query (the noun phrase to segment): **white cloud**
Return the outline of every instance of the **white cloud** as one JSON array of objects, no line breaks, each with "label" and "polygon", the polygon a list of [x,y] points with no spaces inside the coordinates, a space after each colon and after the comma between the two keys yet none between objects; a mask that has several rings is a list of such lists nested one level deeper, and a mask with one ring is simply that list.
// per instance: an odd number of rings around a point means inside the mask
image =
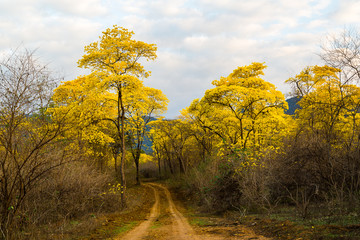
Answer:
[{"label": "white cloud", "polygon": [[284,80],[297,73],[305,66],[318,63],[318,59],[315,54],[319,49],[320,39],[327,32],[337,31],[345,24],[358,22],[360,3],[354,0],[337,1],[333,0],[305,0],[299,1],[277,0],[254,0],[250,1],[228,0],[152,0],[76,0],[13,0],[0,2],[0,51],[16,47],[21,44],[32,49],[38,47],[38,54],[56,68],[62,70],[69,80],[84,72],[76,68],[76,62],[82,55],[84,46],[97,40],[103,30],[116,24],[135,31],[135,39],[158,44],[158,60],[144,63],[146,68],[152,71],[152,76],[144,83],[160,89],[171,99],[168,116],[178,115],[178,111],[190,104],[193,99],[202,97],[205,90],[211,87],[211,81],[227,75],[238,66],[247,65],[254,61],[265,62],[269,66],[264,78],[277,86],[280,90],[287,92],[289,87],[284,84]]},{"label": "white cloud", "polygon": [[38,7],[42,10],[48,11],[49,14],[58,13],[66,14],[71,15],[84,16],[91,17],[105,15],[109,10],[102,4],[101,0],[75,0],[77,1],[71,0],[38,0]]},{"label": "white cloud", "polygon": [[360,2],[356,0],[348,0],[344,1],[340,1],[340,5],[336,14],[335,15],[335,19],[345,24],[357,24],[359,23],[360,9]]},{"label": "white cloud", "polygon": [[201,36],[193,36],[187,37],[184,39],[184,43],[185,47],[192,51],[200,51],[204,49],[207,42],[208,42],[209,38],[203,35],[199,35]]}]

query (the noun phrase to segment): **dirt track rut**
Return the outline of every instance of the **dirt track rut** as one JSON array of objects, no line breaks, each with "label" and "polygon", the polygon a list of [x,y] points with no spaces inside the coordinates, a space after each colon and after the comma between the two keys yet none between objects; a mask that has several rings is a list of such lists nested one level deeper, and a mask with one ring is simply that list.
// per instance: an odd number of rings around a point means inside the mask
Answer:
[{"label": "dirt track rut", "polygon": [[[146,219],[138,226],[123,236],[116,239],[129,240],[152,239],[192,239],[196,240],[198,239],[193,230],[189,224],[184,216],[177,210],[173,201],[170,193],[168,189],[159,184],[151,183],[145,185],[149,187],[154,191],[155,201],[154,205],[151,209],[149,217]],[[158,227],[153,227],[158,222],[160,217],[162,217],[162,221]],[[163,216],[160,216],[161,212]]]},{"label": "dirt track rut", "polygon": [[229,232],[234,233],[234,229],[228,229],[224,227],[213,227],[194,230],[187,220],[178,210],[174,202],[168,189],[161,184],[153,183],[144,184],[153,190],[155,199],[155,202],[151,209],[149,216],[139,225],[124,235],[120,236],[114,239],[121,240],[170,240],[211,240],[234,239],[244,240],[253,239],[265,240],[270,239],[255,234],[248,228],[239,226],[236,230],[237,234],[233,234],[229,235]]}]

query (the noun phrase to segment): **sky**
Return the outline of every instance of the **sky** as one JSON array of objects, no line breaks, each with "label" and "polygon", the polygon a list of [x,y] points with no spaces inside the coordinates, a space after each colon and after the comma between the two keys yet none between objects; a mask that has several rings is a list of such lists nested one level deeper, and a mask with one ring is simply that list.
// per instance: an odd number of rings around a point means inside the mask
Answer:
[{"label": "sky", "polygon": [[77,67],[77,62],[84,53],[84,46],[98,40],[104,30],[115,25],[134,31],[134,39],[158,45],[157,58],[154,62],[144,62],[145,68],[153,73],[150,78],[144,79],[145,86],[161,89],[170,101],[166,118],[174,118],[195,99],[203,96],[206,90],[212,88],[211,82],[229,74],[238,67],[248,65],[254,62],[264,62],[268,66],[262,79],[274,84],[285,96],[289,96],[290,88],[284,81],[300,72],[306,66],[323,64],[318,56],[321,51],[320,47],[328,36],[339,34],[346,28],[351,27],[359,30],[360,18],[360,0],[300,0],[294,1],[282,0],[104,0],[0,0],[0,54],[19,48],[25,48],[29,50],[36,50],[36,55],[55,72],[63,76],[65,81],[73,80],[80,75],[89,74],[86,70]]}]

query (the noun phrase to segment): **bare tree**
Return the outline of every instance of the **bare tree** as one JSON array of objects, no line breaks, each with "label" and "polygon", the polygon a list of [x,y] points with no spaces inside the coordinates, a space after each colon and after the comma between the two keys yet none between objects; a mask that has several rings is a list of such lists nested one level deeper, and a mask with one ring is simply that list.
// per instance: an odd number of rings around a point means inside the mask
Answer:
[{"label": "bare tree", "polygon": [[[321,46],[323,51],[320,55],[327,65],[341,69],[340,77],[342,85],[351,84],[359,86],[360,82],[360,33],[356,28],[348,27],[338,34],[332,36],[328,36],[326,40]],[[348,188],[350,203],[357,202],[358,197],[354,197],[358,192],[360,180],[360,175],[359,164],[360,160],[359,156],[360,148],[360,134],[359,125],[356,120],[359,114],[360,104],[359,102],[353,102],[353,106],[351,109],[347,109],[349,113],[347,117],[352,119],[352,133],[349,139],[347,140],[343,150],[344,160],[338,162],[342,165],[340,169],[344,169],[343,176],[339,177],[340,180],[334,177],[335,181],[331,179],[330,183],[334,186],[332,191],[337,199],[343,199],[344,193],[344,189]],[[346,91],[353,90],[349,86]],[[341,92],[345,96],[344,91]],[[353,202],[352,199],[356,199]]]},{"label": "bare tree", "polygon": [[64,158],[60,156],[54,157],[55,152],[52,144],[63,128],[62,123],[53,121],[46,110],[50,104],[53,88],[56,86],[57,78],[52,76],[52,73],[34,57],[34,53],[28,51],[20,52],[16,50],[0,59],[0,215],[0,239],[10,239],[14,226],[15,218],[22,205],[24,199],[29,191],[39,179],[52,169],[62,164]]},{"label": "bare tree", "polygon": [[342,70],[340,77],[343,84],[360,82],[360,34],[356,29],[347,28],[340,33],[336,35],[328,35],[325,41],[321,44],[322,52],[320,56],[325,62],[328,65]]}]

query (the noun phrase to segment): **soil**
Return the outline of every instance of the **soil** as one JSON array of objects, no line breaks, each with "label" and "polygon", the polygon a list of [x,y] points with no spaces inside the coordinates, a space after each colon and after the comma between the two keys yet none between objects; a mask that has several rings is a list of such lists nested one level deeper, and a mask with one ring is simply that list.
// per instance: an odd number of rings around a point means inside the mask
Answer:
[{"label": "soil", "polygon": [[[144,185],[152,190],[155,201],[148,215],[141,223],[131,230],[125,233],[121,234],[111,239],[121,240],[153,239],[166,240],[191,239],[195,240],[210,239],[208,240],[217,239],[257,239],[261,240],[270,239],[256,234],[249,228],[239,225],[229,225],[221,219],[212,218],[210,225],[195,226],[193,227],[190,225],[188,220],[179,210],[180,207],[175,204],[169,191],[165,186],[157,183],[148,183]],[[203,221],[210,224],[209,220]]]}]

